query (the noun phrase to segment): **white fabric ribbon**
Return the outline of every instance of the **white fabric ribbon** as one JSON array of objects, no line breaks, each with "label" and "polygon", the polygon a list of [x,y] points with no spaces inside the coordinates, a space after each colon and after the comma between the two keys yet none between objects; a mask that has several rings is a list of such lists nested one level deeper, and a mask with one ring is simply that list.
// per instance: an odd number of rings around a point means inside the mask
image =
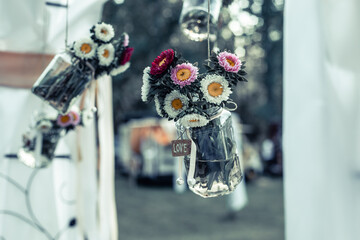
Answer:
[{"label": "white fabric ribbon", "polygon": [[[38,129],[36,138],[35,153],[35,157],[34,161],[35,160],[32,167],[34,167],[35,168],[37,164],[36,162],[37,158],[39,161],[43,161],[41,160],[43,159],[41,155],[42,151],[43,137],[43,135],[40,129],[39,131]],[[41,166],[41,163],[40,164]]]},{"label": "white fabric ribbon", "polygon": [[191,150],[190,159],[189,170],[187,178],[187,182],[189,186],[193,187],[195,185],[196,181],[194,177],[195,171],[196,160],[196,156],[197,148],[195,143],[192,139],[190,135],[190,131],[188,127],[186,130],[186,132],[188,137],[191,141]]},{"label": "white fabric ribbon", "polygon": [[226,107],[224,103],[223,108],[229,111],[235,111],[237,108],[237,104],[236,103],[232,101],[229,101],[226,103],[233,104],[233,108]]}]

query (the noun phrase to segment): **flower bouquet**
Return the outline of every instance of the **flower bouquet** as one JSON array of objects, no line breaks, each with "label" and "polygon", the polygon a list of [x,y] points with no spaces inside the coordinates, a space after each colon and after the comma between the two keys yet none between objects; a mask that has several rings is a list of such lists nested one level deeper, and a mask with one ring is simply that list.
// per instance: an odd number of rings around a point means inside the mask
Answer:
[{"label": "flower bouquet", "polygon": [[96,79],[105,74],[115,76],[125,71],[130,65],[130,60],[133,50],[128,46],[129,42],[129,36],[125,33],[118,39],[114,39],[114,31],[111,25],[103,23],[98,23],[90,29],[91,36],[74,42],[64,53],[56,55],[45,70],[41,75],[32,88],[32,92],[47,102],[61,113],[65,114],[89,85],[92,79]]},{"label": "flower bouquet", "polygon": [[51,162],[54,156],[54,153],[60,138],[70,131],[75,129],[75,127],[79,125],[86,126],[93,117],[94,113],[92,110],[84,110],[80,113],[73,110],[64,115],[59,114],[56,119],[50,116],[42,114],[38,116],[34,124],[23,136],[23,145],[18,152],[18,159],[26,165],[33,168],[42,168],[48,166]]},{"label": "flower bouquet", "polygon": [[173,49],[168,49],[160,54],[153,62],[151,67],[145,68],[143,75],[142,100],[146,102],[154,100],[157,113],[161,116],[175,121],[180,139],[187,139],[191,141],[191,155],[185,155],[184,160],[187,173],[187,182],[191,190],[202,197],[214,197],[232,192],[242,179],[242,175],[234,137],[231,119],[231,114],[226,106],[233,103],[229,97],[233,88],[238,82],[245,81],[244,63],[234,54],[225,51],[218,53],[213,53],[206,65],[206,73],[200,74],[196,65],[190,63],[183,59]]}]

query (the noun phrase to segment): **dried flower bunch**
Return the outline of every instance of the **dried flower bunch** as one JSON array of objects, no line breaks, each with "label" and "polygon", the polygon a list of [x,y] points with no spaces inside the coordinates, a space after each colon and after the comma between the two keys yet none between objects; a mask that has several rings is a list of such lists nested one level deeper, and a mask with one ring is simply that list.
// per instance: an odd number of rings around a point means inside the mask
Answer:
[{"label": "dried flower bunch", "polygon": [[94,110],[86,109],[80,111],[75,107],[66,114],[61,114],[55,115],[42,113],[37,116],[34,122],[23,136],[23,144],[18,153],[19,160],[28,166],[33,167],[44,167],[48,166],[53,158],[59,140],[67,133],[80,125],[87,126],[94,116]]},{"label": "dried flower bunch", "polygon": [[111,25],[104,23],[98,23],[90,29],[91,36],[74,42],[65,53],[57,54],[35,83],[32,89],[33,93],[48,103],[57,110],[63,114],[67,113],[70,108],[76,101],[90,84],[93,79],[96,79],[104,75],[110,75],[114,76],[123,72],[129,68],[130,64],[130,59],[133,52],[133,48],[129,47],[129,37],[125,32],[119,39],[115,39],[114,29]]},{"label": "dried flower bunch", "polygon": [[99,23],[90,28],[91,36],[87,38],[84,38],[74,42],[69,51],[76,62],[77,59],[84,64],[86,62],[90,64],[95,70],[95,78],[97,78],[104,74],[106,74],[114,76],[123,72],[130,66],[130,59],[134,49],[128,46],[129,44],[129,36],[125,33],[118,39],[114,39],[115,34],[112,25],[104,23]]},{"label": "dried flower bunch", "polygon": [[182,58],[172,48],[164,51],[152,62],[152,66],[145,68],[143,74],[142,99],[145,103],[154,100],[157,112],[161,116],[175,121],[179,120],[181,124],[187,127],[201,127],[206,125],[209,121],[212,114],[209,110],[223,107],[231,99],[229,98],[233,88],[241,81],[248,81],[243,77],[246,75],[244,63],[234,54],[225,51],[217,53],[214,52],[205,65],[207,71],[203,74],[199,74],[199,70],[197,66],[188,62]]},{"label": "dried flower bunch", "polygon": [[52,129],[62,129],[66,131],[64,132],[67,132],[74,129],[78,126],[84,126],[88,125],[91,120],[92,118],[93,120],[94,113],[93,111],[89,109],[85,109],[81,111],[75,110],[77,109],[72,109],[66,114],[60,114],[55,118],[54,118],[50,116],[40,116],[36,122],[36,128],[42,132],[46,132]]}]

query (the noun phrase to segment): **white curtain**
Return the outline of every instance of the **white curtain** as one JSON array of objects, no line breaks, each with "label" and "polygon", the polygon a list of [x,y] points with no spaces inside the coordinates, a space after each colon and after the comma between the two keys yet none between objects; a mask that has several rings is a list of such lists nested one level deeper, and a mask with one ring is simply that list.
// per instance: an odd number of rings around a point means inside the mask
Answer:
[{"label": "white curtain", "polygon": [[[97,155],[95,125],[93,121],[86,128],[82,128],[72,132],[59,142],[55,155],[68,155],[72,159],[56,158],[48,168],[36,170],[27,167],[14,158],[5,158],[4,154],[16,154],[22,143],[22,135],[30,123],[35,111],[40,111],[43,107],[40,99],[31,93],[29,89],[20,89],[0,86],[0,239],[12,240],[25,239],[68,239],[113,240],[117,239],[116,209],[114,200],[113,171],[113,149],[111,95],[105,95],[111,91],[111,79],[107,78],[99,86],[107,99],[100,104],[110,104],[99,108],[102,114],[99,118],[101,132],[99,136],[101,144],[105,146],[101,155],[99,182],[97,176],[98,162]],[[64,8],[59,8],[45,5],[45,0],[30,1],[26,0],[18,0],[10,1],[0,0],[0,51],[27,53],[52,53],[63,51],[64,45],[66,12]],[[103,1],[93,0],[82,1],[78,0],[69,0],[69,43],[83,36],[88,36],[90,27],[100,20]],[[66,4],[65,0],[54,0],[53,3]]]},{"label": "white curtain", "polygon": [[[69,227],[70,223],[74,218],[78,220],[76,210],[79,203],[76,198],[76,184],[77,180],[75,163],[68,159],[61,159],[55,158],[53,162],[48,168],[42,169],[32,169],[19,162],[16,158],[8,158],[3,156],[6,154],[16,154],[22,143],[22,134],[25,133],[29,125],[34,114],[34,109],[41,109],[41,101],[31,94],[30,91],[21,89],[12,89],[0,87],[0,110],[1,114],[0,123],[1,138],[0,143],[0,238],[9,239],[51,239],[57,236],[62,237],[59,239],[80,239],[81,233],[77,226]],[[60,140],[55,155],[63,155],[70,156],[70,152],[64,140]]]},{"label": "white curtain", "polygon": [[[0,51],[20,52],[45,53],[51,54],[64,51],[65,45],[66,19],[66,8],[46,4],[47,2],[60,5],[66,5],[67,0],[13,0],[9,1],[5,0],[0,0]],[[89,36],[89,31],[92,25],[96,24],[101,18],[101,14],[102,6],[105,0],[68,0],[69,4],[69,9],[68,44],[82,37]]]},{"label": "white curtain", "polygon": [[356,0],[289,0],[285,2],[284,49],[284,148],[286,240],[317,240],[321,239],[334,240],[348,240],[359,239],[360,235],[360,113],[360,27],[360,2]]}]

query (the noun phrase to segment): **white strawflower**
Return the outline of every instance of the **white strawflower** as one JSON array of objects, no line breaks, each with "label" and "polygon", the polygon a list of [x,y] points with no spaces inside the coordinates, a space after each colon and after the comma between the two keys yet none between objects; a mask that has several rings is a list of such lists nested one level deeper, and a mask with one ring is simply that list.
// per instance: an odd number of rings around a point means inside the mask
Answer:
[{"label": "white strawflower", "polygon": [[129,45],[129,35],[126,33],[124,33],[124,37],[123,46],[126,47]]},{"label": "white strawflower", "polygon": [[174,118],[187,107],[189,101],[187,97],[176,90],[173,90],[172,92],[167,95],[166,96],[164,102],[164,109],[167,114],[172,118]]},{"label": "white strawflower", "polygon": [[154,99],[156,110],[159,116],[164,117],[161,110],[161,105],[157,95],[156,94]]},{"label": "white strawflower", "polygon": [[111,76],[115,76],[126,71],[130,66],[130,62],[127,63],[123,65],[120,65],[120,66],[112,70],[110,73]]},{"label": "white strawflower", "polygon": [[149,82],[150,74],[149,76],[150,71],[150,67],[146,67],[143,72],[143,76],[142,81],[143,79],[143,84],[141,90],[141,97],[143,102],[147,102],[148,100],[148,96],[150,88],[150,84]]},{"label": "white strawflower", "polygon": [[115,34],[112,25],[104,23],[99,23],[101,24],[96,24],[95,27],[94,31],[95,35],[96,38],[102,41],[107,42],[111,41]]},{"label": "white strawflower", "polygon": [[109,66],[112,62],[114,59],[114,54],[115,50],[113,45],[110,43],[106,44],[105,44],[98,47],[97,52],[98,57],[99,61],[99,65],[104,66]]},{"label": "white strawflower", "polygon": [[201,81],[201,90],[203,93],[206,100],[207,101],[211,103],[217,104],[221,104],[221,102],[228,100],[229,96],[232,92],[228,82],[223,76],[215,75],[217,74],[211,74],[213,75],[208,75],[203,79]]},{"label": "white strawflower", "polygon": [[42,132],[47,132],[51,129],[53,125],[50,120],[44,119],[40,120],[37,124],[37,129],[41,131]]},{"label": "white strawflower", "polygon": [[97,46],[91,38],[84,38],[77,41],[75,41],[74,47],[75,55],[80,58],[83,59],[89,59],[95,56],[96,52]]},{"label": "white strawflower", "polygon": [[193,114],[188,114],[183,117],[179,120],[180,124],[184,126],[185,127],[201,127],[207,125],[209,121],[205,116],[199,114],[191,113]]}]

